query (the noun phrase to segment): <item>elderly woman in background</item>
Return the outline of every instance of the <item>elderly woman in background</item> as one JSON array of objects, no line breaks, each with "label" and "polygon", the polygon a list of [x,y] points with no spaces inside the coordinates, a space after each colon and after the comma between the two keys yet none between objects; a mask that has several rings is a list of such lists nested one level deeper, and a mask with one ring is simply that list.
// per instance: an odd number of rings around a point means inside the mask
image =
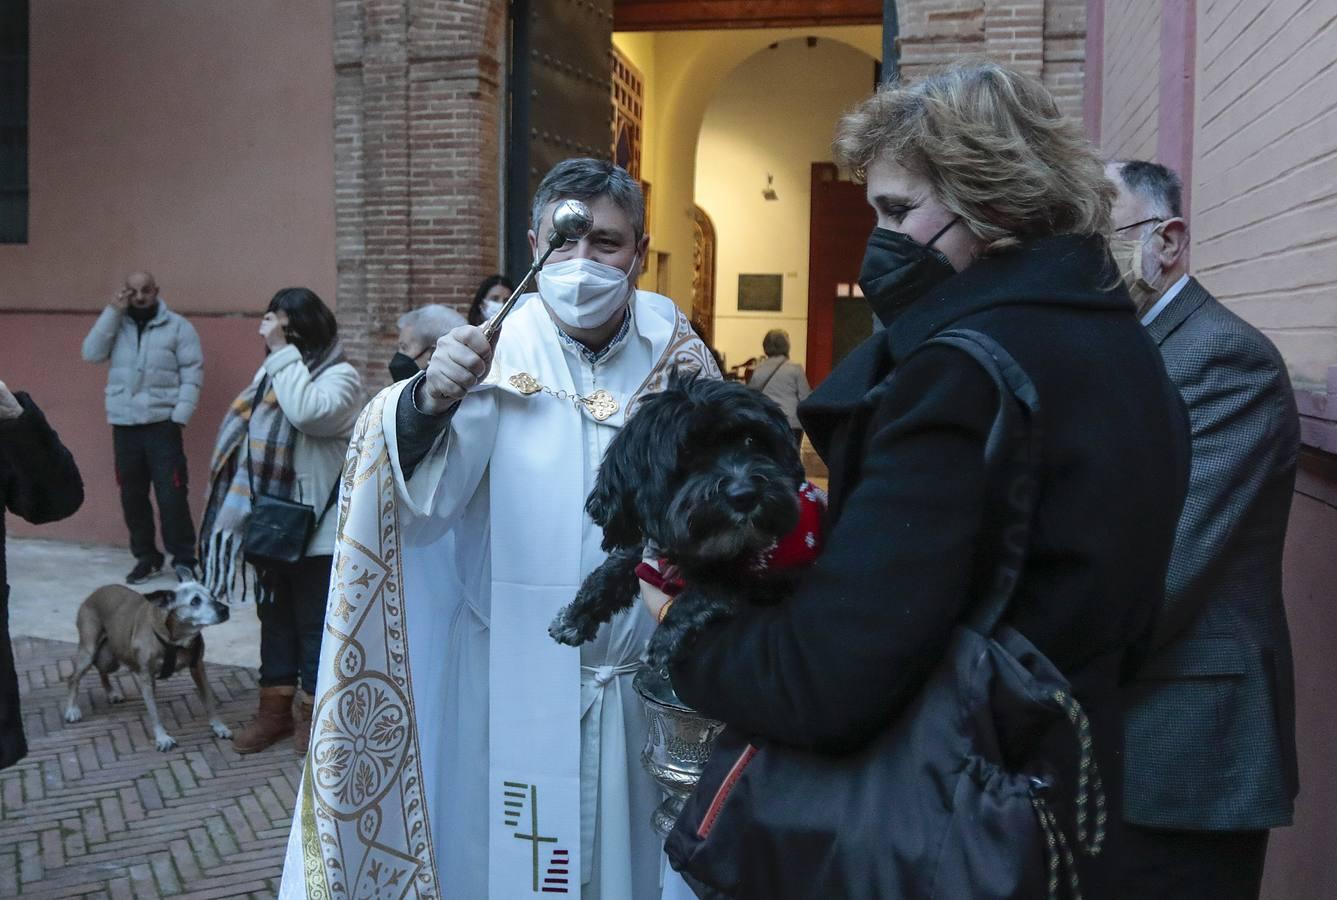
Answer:
[{"label": "elderly woman in background", "polygon": [[464,316],[452,309],[439,304],[429,304],[409,311],[397,320],[398,331],[397,350],[387,367],[396,382],[412,377],[425,370],[431,359],[439,338],[456,327],[466,324]]},{"label": "elderly woman in background", "polygon": [[[259,708],[253,721],[234,736],[234,748],[241,753],[258,752],[292,733],[297,754],[307,753],[337,519],[332,509],[352,429],[364,402],[361,378],[343,354],[334,315],[313,291],[300,287],[279,290],[270,301],[259,329],[268,354],[249,386],[237,397],[221,424],[211,467],[210,492],[202,525],[205,583],[221,598],[254,592],[261,626]],[[314,530],[296,562],[249,566],[243,555],[243,540],[256,496],[264,495],[310,506],[316,518]]]},{"label": "elderly woman in background", "polygon": [[[837,159],[864,179],[878,223],[869,239],[859,284],[883,327],[851,353],[801,407],[800,419],[831,474],[830,513],[824,555],[802,575],[793,598],[776,606],[748,608],[683,648],[670,668],[674,688],[685,703],[765,741],[842,755],[858,751],[898,721],[946,652],[951,632],[985,595],[1002,539],[999,499],[1006,473],[986,467],[986,440],[1003,398],[986,370],[963,350],[926,342],[946,328],[973,329],[1005,348],[1034,383],[1043,413],[1037,495],[1026,557],[1006,620],[1055,664],[1090,717],[1092,747],[1105,779],[1109,834],[1100,857],[1080,856],[1082,890],[1087,897],[1110,896],[1109,865],[1117,865],[1121,731],[1118,684],[1146,638],[1162,593],[1175,526],[1186,488],[1188,449],[1186,416],[1153,344],[1139,324],[1107,245],[1114,191],[1094,150],[1039,82],[994,63],[955,67],[914,84],[888,84],[843,118],[835,142]],[[887,810],[913,828],[915,810]]]},{"label": "elderly woman in background", "polygon": [[801,444],[803,431],[797,413],[799,403],[808,397],[811,390],[802,367],[789,360],[790,344],[787,332],[780,329],[773,329],[764,336],[762,346],[766,358],[757,365],[747,386],[759,391],[777,403],[785,413],[797,443]]}]

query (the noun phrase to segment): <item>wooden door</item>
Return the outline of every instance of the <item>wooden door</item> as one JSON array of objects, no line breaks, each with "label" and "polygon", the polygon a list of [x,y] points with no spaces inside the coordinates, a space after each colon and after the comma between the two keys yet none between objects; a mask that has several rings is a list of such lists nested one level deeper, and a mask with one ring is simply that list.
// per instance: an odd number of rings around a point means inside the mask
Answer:
[{"label": "wooden door", "polygon": [[611,159],[613,110],[611,38],[614,0],[512,0],[509,54],[506,201],[507,268],[513,278],[524,274],[531,261],[526,235],[529,225],[530,202],[541,179],[553,165],[568,157],[581,156]]},{"label": "wooden door", "polygon": [[875,213],[866,201],[864,185],[841,179],[839,169],[833,163],[812,164],[811,191],[808,331],[806,369],[810,382],[815,385],[826,377],[841,357],[872,331],[872,317],[858,292],[857,280],[868,237],[876,222]]}]

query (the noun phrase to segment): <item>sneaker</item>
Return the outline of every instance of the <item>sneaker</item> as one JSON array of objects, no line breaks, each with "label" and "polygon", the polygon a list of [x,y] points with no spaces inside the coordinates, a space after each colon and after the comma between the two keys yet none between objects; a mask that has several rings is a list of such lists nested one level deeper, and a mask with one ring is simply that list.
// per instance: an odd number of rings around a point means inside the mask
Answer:
[{"label": "sneaker", "polygon": [[133,569],[126,577],[126,582],[131,585],[143,583],[148,581],[162,572],[163,565],[162,561],[139,560]]},{"label": "sneaker", "polygon": [[176,576],[179,582],[198,581],[197,574],[193,566],[180,563],[175,563],[173,568]]}]

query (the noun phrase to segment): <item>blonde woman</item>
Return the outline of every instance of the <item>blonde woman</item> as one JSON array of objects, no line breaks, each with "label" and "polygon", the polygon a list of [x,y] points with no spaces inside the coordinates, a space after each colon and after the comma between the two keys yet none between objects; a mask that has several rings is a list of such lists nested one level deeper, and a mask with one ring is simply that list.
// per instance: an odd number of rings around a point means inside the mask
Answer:
[{"label": "blonde woman", "polygon": [[[1038,494],[1026,561],[1006,619],[1060,669],[1090,718],[1094,753],[1103,773],[1109,833],[1100,857],[1078,856],[1085,896],[1110,896],[1106,865],[1117,863],[1120,729],[1117,687],[1145,637],[1160,600],[1188,468],[1187,427],[1183,409],[1117,275],[1106,241],[1114,192],[1093,149],[1038,82],[1004,67],[988,63],[954,68],[915,83],[885,86],[842,119],[835,143],[837,159],[863,177],[878,223],[870,237],[859,283],[884,328],[851,353],[799,409],[803,426],[831,471],[830,516],[824,554],[801,578],[792,600],[751,610],[702,634],[670,667],[673,684],[682,700],[752,739],[839,754],[855,753],[898,720],[946,651],[949,634],[983,595],[1000,545],[1002,472],[985,467],[986,440],[1001,400],[995,382],[965,351],[924,343],[946,328],[973,329],[1001,345],[1027,374],[1038,392],[1043,424]],[[745,885],[739,896],[835,896],[840,888],[813,884]],[[781,851],[806,854],[820,872],[825,851],[810,844]],[[885,811],[913,829],[916,809]]]}]

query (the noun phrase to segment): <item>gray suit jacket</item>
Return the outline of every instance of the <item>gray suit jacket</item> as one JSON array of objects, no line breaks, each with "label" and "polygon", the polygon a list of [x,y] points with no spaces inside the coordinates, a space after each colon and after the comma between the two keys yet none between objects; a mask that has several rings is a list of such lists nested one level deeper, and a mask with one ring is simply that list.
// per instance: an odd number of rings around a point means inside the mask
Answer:
[{"label": "gray suit jacket", "polygon": [[1145,827],[1196,830],[1251,830],[1291,824],[1297,785],[1292,656],[1282,596],[1281,563],[1299,449],[1298,415],[1285,365],[1273,343],[1191,280],[1147,328],[1163,353],[1166,369],[1186,402],[1192,429],[1191,481],[1168,572],[1165,597],[1148,655],[1128,687],[1126,716],[1124,819]]}]

